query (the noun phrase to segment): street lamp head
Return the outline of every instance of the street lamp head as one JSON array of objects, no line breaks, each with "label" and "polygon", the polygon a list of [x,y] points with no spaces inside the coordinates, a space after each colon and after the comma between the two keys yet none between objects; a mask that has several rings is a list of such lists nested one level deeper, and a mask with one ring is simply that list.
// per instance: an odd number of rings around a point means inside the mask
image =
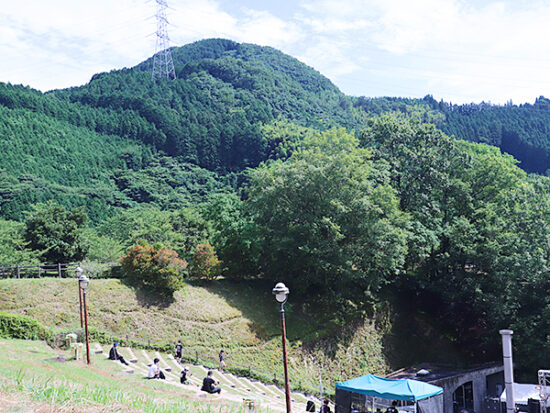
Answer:
[{"label": "street lamp head", "polygon": [[89,283],[89,279],[83,274],[81,274],[79,278],[79,283],[80,287],[84,290],[86,289]]},{"label": "street lamp head", "polygon": [[277,283],[275,287],[273,288],[272,292],[275,296],[277,302],[281,303],[285,303],[287,299],[289,293],[289,289],[284,285],[286,284],[279,282],[281,283]]},{"label": "street lamp head", "polygon": [[76,275],[79,279],[82,274],[83,272],[83,270],[79,265],[75,270]]}]

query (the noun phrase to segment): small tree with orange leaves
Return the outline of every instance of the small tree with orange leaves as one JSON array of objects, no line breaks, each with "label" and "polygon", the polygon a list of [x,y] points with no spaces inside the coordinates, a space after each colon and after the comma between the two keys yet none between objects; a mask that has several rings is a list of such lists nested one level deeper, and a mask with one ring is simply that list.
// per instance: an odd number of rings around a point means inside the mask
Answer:
[{"label": "small tree with orange leaves", "polygon": [[222,270],[222,266],[212,245],[208,244],[199,244],[197,247],[190,266],[190,275],[195,278],[212,280],[220,276]]},{"label": "small tree with orange leaves", "polygon": [[136,284],[163,294],[172,294],[181,287],[184,273],[187,266],[187,262],[179,257],[177,253],[169,248],[161,247],[157,247],[145,244],[132,246],[126,255],[122,257],[121,262],[122,268],[127,277]]}]

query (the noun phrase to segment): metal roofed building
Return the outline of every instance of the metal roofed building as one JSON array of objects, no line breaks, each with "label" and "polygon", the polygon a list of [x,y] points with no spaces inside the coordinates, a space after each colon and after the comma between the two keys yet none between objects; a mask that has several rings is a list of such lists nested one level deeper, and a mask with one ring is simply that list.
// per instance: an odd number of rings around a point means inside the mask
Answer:
[{"label": "metal roofed building", "polygon": [[444,392],[439,398],[440,409],[441,413],[457,413],[465,410],[469,412],[482,413],[487,411],[485,401],[490,398],[500,397],[504,387],[504,366],[500,363],[489,363],[464,369],[435,363],[423,363],[415,366],[398,370],[389,374],[386,378],[399,379],[413,379],[429,383],[443,388]]}]

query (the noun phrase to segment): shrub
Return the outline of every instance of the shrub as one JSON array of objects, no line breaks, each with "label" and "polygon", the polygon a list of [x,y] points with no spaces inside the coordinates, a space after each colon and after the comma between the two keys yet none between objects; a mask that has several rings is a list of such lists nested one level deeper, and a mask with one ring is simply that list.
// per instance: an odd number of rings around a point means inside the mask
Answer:
[{"label": "shrub", "polygon": [[8,338],[34,340],[45,340],[49,342],[53,341],[53,332],[49,329],[39,323],[31,317],[20,315],[0,312],[0,338]]},{"label": "shrub", "polygon": [[179,258],[176,252],[168,248],[145,245],[137,245],[130,248],[125,256],[122,257],[121,262],[122,269],[127,278],[134,282],[134,283],[162,294],[172,294],[182,286],[182,279],[188,263],[184,260]]},{"label": "shrub", "polygon": [[209,244],[199,244],[193,257],[190,269],[190,276],[202,279],[212,280],[216,278],[221,274],[222,268],[220,260],[219,260],[213,247]]}]

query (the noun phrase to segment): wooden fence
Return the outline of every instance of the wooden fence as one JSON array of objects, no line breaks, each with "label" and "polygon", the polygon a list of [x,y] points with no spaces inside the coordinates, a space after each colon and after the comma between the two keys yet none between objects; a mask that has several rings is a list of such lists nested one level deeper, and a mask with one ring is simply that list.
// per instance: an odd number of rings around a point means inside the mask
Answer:
[{"label": "wooden fence", "polygon": [[59,263],[57,264],[47,264],[27,265],[5,266],[0,267],[0,278],[37,278],[48,277],[71,278],[75,277],[75,271],[79,264],[80,263]]}]

